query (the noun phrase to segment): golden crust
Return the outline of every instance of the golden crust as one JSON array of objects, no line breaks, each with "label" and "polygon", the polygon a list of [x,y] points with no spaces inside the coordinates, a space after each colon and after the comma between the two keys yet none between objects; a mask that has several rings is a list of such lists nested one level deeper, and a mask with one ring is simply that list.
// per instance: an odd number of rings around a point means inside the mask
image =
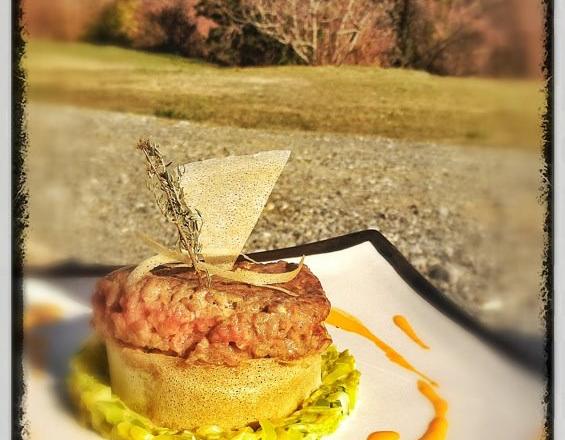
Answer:
[{"label": "golden crust", "polygon": [[321,385],[321,354],[316,354],[291,363],[282,363],[270,358],[253,359],[234,367],[224,366],[187,364],[182,358],[156,353],[147,353],[141,350],[127,347],[108,339],[106,343],[112,389],[130,408],[146,416],[158,425],[175,429],[191,429],[210,424],[217,424],[227,429],[240,427],[259,420],[283,417],[293,412],[312,391]]}]

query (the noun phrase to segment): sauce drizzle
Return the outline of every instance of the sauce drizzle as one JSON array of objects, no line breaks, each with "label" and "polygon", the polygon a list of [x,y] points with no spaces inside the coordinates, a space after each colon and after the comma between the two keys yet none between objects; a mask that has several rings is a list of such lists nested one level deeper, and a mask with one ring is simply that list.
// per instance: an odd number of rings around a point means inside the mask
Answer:
[{"label": "sauce drizzle", "polygon": [[378,432],[374,432],[370,434],[367,438],[367,440],[400,440],[400,436],[397,432],[389,431],[380,431]]},{"label": "sauce drizzle", "polygon": [[26,306],[24,311],[23,320],[24,331],[29,331],[34,328],[44,325],[50,324],[59,320],[62,319],[63,313],[60,307],[50,304],[39,303]]},{"label": "sauce drizzle", "polygon": [[385,353],[386,357],[392,362],[416,374],[429,383],[437,387],[437,383],[411,365],[406,359],[390,346],[373,334],[363,323],[353,316],[342,310],[332,307],[330,313],[326,319],[326,323],[337,327],[347,331],[355,333],[369,340]]},{"label": "sauce drizzle", "polygon": [[24,348],[26,355],[30,361],[31,371],[32,374],[41,374],[46,365],[49,350],[48,341],[45,336],[42,327],[53,324],[63,318],[63,310],[56,305],[39,303],[26,306],[23,317],[23,322],[24,332],[26,339]]},{"label": "sauce drizzle", "polygon": [[419,440],[446,440],[448,423],[446,417],[448,406],[447,402],[437,394],[429,384],[423,381],[418,381],[418,390],[431,402],[434,407],[435,412],[435,416],[429,424],[427,431],[424,434]]},{"label": "sauce drizzle", "polygon": [[404,316],[400,315],[396,315],[393,317],[393,321],[397,327],[401,329],[406,335],[422,348],[428,350],[431,348],[420,339],[410,324]]}]

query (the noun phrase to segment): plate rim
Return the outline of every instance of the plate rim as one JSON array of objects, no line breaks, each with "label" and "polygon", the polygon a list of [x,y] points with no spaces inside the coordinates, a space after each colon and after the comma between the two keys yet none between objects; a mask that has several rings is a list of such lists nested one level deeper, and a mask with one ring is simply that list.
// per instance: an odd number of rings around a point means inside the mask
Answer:
[{"label": "plate rim", "polygon": [[[542,338],[509,331],[491,329],[473,317],[426,279],[382,233],[375,229],[367,229],[327,239],[285,248],[250,253],[249,256],[260,262],[341,251],[365,243],[370,243],[375,249],[391,266],[400,277],[421,297],[445,316],[517,364],[536,375],[543,376],[545,367],[543,344]],[[84,264],[71,259],[65,262],[44,266],[28,266],[24,268],[24,277],[52,278],[81,277],[95,277],[102,276],[124,265]]]}]

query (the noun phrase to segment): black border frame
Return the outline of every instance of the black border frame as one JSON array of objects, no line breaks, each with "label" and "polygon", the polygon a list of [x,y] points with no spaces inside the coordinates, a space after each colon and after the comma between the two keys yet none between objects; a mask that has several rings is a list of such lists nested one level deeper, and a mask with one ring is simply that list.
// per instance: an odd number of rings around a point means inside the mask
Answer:
[{"label": "black border frame", "polygon": [[[23,345],[23,296],[22,285],[25,229],[27,225],[27,189],[25,183],[25,157],[28,143],[25,128],[25,73],[21,66],[21,60],[25,52],[25,43],[23,38],[22,9],[22,0],[11,0],[12,44],[11,66],[12,74],[12,96],[11,100],[12,116],[12,188],[11,192],[12,236],[12,321],[11,325],[12,375],[12,386],[10,398],[12,403],[12,417],[11,438],[21,439],[25,430],[23,416],[22,400],[24,389],[21,352]],[[546,405],[545,422],[547,440],[553,439],[553,423],[555,399],[554,386],[554,347],[553,343],[554,315],[553,297],[554,293],[553,276],[553,221],[554,217],[553,204],[554,191],[553,160],[554,134],[553,122],[554,118],[553,45],[553,29],[554,23],[553,0],[540,0],[544,8],[545,22],[545,53],[543,65],[545,79],[546,103],[543,116],[543,146],[541,150],[543,163],[541,173],[541,190],[540,199],[547,203],[544,224],[546,236],[541,289],[546,301],[543,316],[545,324],[544,359],[541,372],[546,379],[546,393],[544,401]],[[474,333],[498,347],[514,358],[531,358],[529,354],[524,354],[524,344],[508,344],[504,335],[495,334],[477,323],[445,297],[424,279],[423,291],[438,299],[437,307]],[[393,252],[384,256],[390,263],[399,257]],[[330,246],[328,239],[308,246]],[[368,231],[363,231],[349,235],[359,238]],[[256,258],[266,257],[270,253],[259,253]],[[274,253],[284,251],[280,250],[270,254],[274,259]],[[535,369],[540,368],[536,361]],[[413,282],[419,283],[417,279],[412,279]]]},{"label": "black border frame", "polygon": [[544,306],[542,317],[545,326],[544,345],[544,366],[543,373],[546,381],[544,398],[545,412],[545,431],[547,440],[554,439],[554,411],[556,400],[554,372],[555,366],[554,327],[555,312],[554,305],[554,224],[554,171],[553,164],[555,140],[554,121],[554,35],[554,0],[541,0],[544,14],[544,53],[542,69],[545,82],[545,107],[543,111],[541,127],[543,134],[541,149],[542,167],[540,171],[540,192],[539,199],[546,203],[546,207],[543,226],[545,237],[545,245],[540,286],[541,294],[544,301]]},{"label": "black border frame", "polygon": [[12,309],[11,336],[11,348],[12,354],[11,361],[12,383],[11,395],[12,411],[11,416],[12,420],[11,435],[13,440],[22,439],[26,430],[23,417],[24,413],[23,400],[24,389],[22,356],[24,339],[23,324],[23,290],[22,277],[23,273],[25,228],[28,224],[27,202],[28,198],[26,183],[25,160],[28,143],[25,118],[26,90],[26,75],[21,63],[25,51],[22,0],[11,0],[11,20],[12,26],[11,81],[11,110],[12,137],[11,141],[12,165],[11,211],[12,219],[11,241],[12,253],[12,276],[11,305]]},{"label": "black border frame", "polygon": [[[254,253],[249,256],[258,261],[266,261],[333,252],[346,249],[367,242],[371,244],[386,260],[409,286],[425,300],[450,319],[520,365],[531,371],[541,375],[543,371],[543,340],[529,337],[509,332],[495,331],[485,326],[471,316],[429,282],[422,274],[416,270],[394,245],[375,229],[369,229],[316,242],[285,248]],[[46,267],[30,267],[25,269],[26,276],[49,278],[54,277],[95,277],[102,276],[120,267],[113,265],[84,265],[73,261]]]}]

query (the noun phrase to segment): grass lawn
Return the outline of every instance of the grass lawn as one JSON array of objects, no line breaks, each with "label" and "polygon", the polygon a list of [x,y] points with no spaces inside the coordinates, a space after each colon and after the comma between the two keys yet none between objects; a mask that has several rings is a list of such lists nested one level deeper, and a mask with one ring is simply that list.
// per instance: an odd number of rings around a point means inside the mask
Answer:
[{"label": "grass lawn", "polygon": [[290,66],[245,68],[223,68],[195,60],[169,55],[148,53],[109,46],[100,46],[81,43],[59,43],[33,40],[28,46],[25,64],[28,76],[28,91],[30,100],[45,100],[98,108],[132,112],[225,125],[272,129],[288,129],[380,135],[397,139],[511,147],[539,148],[540,131],[538,124],[543,104],[542,82],[440,77],[417,71],[353,66],[329,67]]}]

